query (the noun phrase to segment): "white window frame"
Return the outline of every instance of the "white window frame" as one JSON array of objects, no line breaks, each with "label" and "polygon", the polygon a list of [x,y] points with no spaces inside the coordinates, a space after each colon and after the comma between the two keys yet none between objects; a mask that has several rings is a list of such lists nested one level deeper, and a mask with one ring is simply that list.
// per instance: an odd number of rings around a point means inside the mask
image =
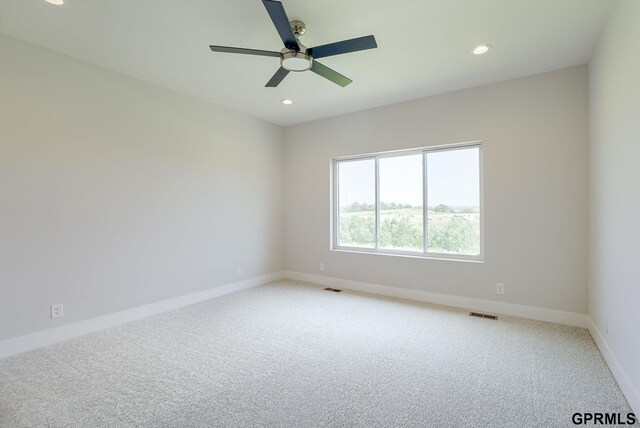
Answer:
[{"label": "white window frame", "polygon": [[[331,199],[330,204],[331,232],[330,247],[331,251],[411,257],[446,260],[477,262],[484,262],[484,202],[483,143],[479,141],[403,150],[373,153],[353,156],[336,157],[331,159]],[[480,255],[466,255],[428,252],[427,244],[428,240],[428,187],[426,179],[427,175],[427,154],[432,152],[456,150],[477,147],[479,151],[480,240]],[[379,159],[386,157],[393,157],[421,154],[423,166],[422,176],[423,180],[423,251],[417,251],[386,249],[380,248],[380,197],[379,174]],[[339,189],[338,164],[344,162],[371,159],[375,160],[375,220],[376,240],[374,248],[367,248],[344,246],[338,245],[339,221]]]}]

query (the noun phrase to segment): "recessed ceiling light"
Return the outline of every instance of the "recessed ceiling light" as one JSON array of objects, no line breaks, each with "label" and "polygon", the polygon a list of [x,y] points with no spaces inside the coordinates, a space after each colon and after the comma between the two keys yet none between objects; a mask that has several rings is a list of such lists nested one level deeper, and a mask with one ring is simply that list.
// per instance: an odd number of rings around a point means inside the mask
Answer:
[{"label": "recessed ceiling light", "polygon": [[484,54],[490,50],[491,46],[492,45],[485,44],[477,46],[473,51],[473,54],[478,55],[480,55]]},{"label": "recessed ceiling light", "polygon": [[293,101],[289,99],[283,99],[281,102],[286,105],[289,105],[293,104]]},{"label": "recessed ceiling light", "polygon": [[57,6],[61,6],[65,5],[67,0],[44,0],[48,3]]}]

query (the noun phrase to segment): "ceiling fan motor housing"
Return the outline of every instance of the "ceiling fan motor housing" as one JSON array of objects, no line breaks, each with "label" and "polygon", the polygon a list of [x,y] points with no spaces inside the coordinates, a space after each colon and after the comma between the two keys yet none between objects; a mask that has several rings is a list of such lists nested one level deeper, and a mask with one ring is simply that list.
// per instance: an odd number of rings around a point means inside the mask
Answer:
[{"label": "ceiling fan motor housing", "polygon": [[282,49],[281,66],[287,70],[295,72],[300,72],[309,70],[312,65],[312,57],[306,53],[307,49],[300,41],[299,37],[305,33],[306,27],[303,21],[295,20],[290,21],[290,25],[295,35],[300,50],[299,51],[292,49]]}]

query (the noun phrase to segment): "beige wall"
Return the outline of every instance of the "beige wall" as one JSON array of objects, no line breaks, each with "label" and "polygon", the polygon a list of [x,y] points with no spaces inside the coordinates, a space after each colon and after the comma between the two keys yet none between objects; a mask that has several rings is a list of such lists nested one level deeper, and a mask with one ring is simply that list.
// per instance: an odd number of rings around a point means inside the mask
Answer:
[{"label": "beige wall", "polygon": [[[0,36],[0,311],[0,340],[196,291],[282,269],[282,128],[201,102],[5,36]],[[49,320],[49,304],[64,302],[65,318]],[[245,270],[242,278],[235,277],[237,264]]]},{"label": "beige wall", "polygon": [[[563,70],[290,127],[285,130],[286,266],[289,270],[399,287],[583,313],[587,311],[587,73],[586,65]],[[329,250],[330,227],[330,161],[331,157],[470,141],[484,141],[485,260],[482,264],[466,262],[335,252]],[[506,284],[506,294],[498,297],[494,291],[498,281]],[[326,263],[326,272],[319,272],[320,262]]]},{"label": "beige wall", "polygon": [[640,412],[640,281],[640,195],[638,191],[640,180],[640,60],[640,2],[636,0],[623,0],[618,5],[604,31],[595,53],[589,65],[590,120],[590,265],[589,312],[627,378],[628,388],[624,391],[636,412]]}]

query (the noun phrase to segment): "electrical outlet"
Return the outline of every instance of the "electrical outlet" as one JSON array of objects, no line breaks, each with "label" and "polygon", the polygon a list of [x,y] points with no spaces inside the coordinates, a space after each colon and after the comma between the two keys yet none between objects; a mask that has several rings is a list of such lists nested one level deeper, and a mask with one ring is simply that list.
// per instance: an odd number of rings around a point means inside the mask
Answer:
[{"label": "electrical outlet", "polygon": [[51,319],[53,319],[63,317],[63,305],[64,304],[60,303],[59,304],[55,304],[51,305],[50,309],[50,313]]},{"label": "electrical outlet", "polygon": [[319,270],[321,271],[325,271],[325,265],[324,263],[320,263]]},{"label": "electrical outlet", "polygon": [[239,266],[237,266],[236,269],[236,276],[242,276],[242,268]]},{"label": "electrical outlet", "polygon": [[505,287],[503,283],[497,283],[496,286],[496,294],[499,295],[504,295],[505,293]]}]

